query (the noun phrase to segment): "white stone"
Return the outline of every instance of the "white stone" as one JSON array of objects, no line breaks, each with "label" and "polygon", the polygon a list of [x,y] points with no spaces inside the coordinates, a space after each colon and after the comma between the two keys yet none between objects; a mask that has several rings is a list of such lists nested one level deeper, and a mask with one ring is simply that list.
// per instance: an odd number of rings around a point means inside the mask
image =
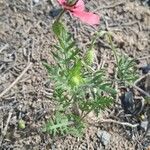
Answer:
[{"label": "white stone", "polygon": [[39,0],[33,0],[34,3],[39,3]]}]

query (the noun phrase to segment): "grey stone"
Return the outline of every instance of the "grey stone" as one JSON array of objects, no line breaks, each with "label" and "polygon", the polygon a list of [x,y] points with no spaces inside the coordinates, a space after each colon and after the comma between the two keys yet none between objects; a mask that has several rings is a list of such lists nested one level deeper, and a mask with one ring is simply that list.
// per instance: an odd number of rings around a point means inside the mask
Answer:
[{"label": "grey stone", "polygon": [[111,134],[110,134],[106,131],[101,131],[101,130],[97,132],[97,136],[98,136],[102,144],[105,146],[110,142]]},{"label": "grey stone", "polygon": [[33,0],[33,1],[35,4],[40,2],[38,1],[40,0]]},{"label": "grey stone", "polygon": [[141,123],[141,127],[146,131],[148,125],[148,121],[142,121]]}]

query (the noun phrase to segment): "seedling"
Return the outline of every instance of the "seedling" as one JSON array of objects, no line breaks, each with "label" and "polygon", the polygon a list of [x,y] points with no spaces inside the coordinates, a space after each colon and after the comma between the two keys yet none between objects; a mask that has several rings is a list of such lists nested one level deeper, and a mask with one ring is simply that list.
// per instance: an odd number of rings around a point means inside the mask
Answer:
[{"label": "seedling", "polygon": [[108,39],[109,44],[110,42],[111,48],[112,49],[116,62],[116,72],[117,76],[116,77],[118,81],[118,84],[123,86],[127,86],[126,87],[133,84],[138,78],[138,75],[137,70],[135,66],[136,66],[135,60],[131,58],[124,54],[120,54],[120,53],[118,54],[114,45],[112,41],[111,34],[107,32],[106,35],[107,33]]},{"label": "seedling", "polygon": [[[57,41],[54,46],[55,50],[51,51],[52,54],[55,61],[54,65],[50,65],[46,63],[43,63],[48,72],[49,76],[54,88],[53,99],[55,101],[57,101],[57,108],[55,112],[53,117],[44,125],[43,131],[50,133],[54,136],[57,134],[71,134],[75,136],[81,136],[84,131],[86,117],[90,112],[94,112],[98,115],[101,110],[105,110],[105,108],[110,106],[113,102],[116,92],[113,88],[110,81],[106,77],[106,73],[104,69],[99,70],[95,70],[91,67],[94,61],[94,45],[96,40],[98,36],[101,36],[108,32],[103,32],[97,33],[95,38],[93,38],[90,48],[87,50],[86,54],[81,54],[80,51],[71,35],[68,31],[66,26],[59,21],[65,11],[69,11],[73,15],[77,17],[84,22],[90,25],[95,25],[99,23],[99,17],[92,13],[86,12],[84,9],[84,4],[82,0],[78,1],[73,5],[68,5],[68,1],[62,0],[57,1],[64,7],[62,11],[54,23],[52,27],[54,33]],[[110,43],[115,56],[117,68],[117,77],[120,82],[133,81],[134,79],[133,63],[127,59],[123,57],[119,58],[113,45],[111,38],[109,37]]]},{"label": "seedling", "polygon": [[112,95],[115,94],[115,90],[111,86],[110,82],[108,80],[105,76],[105,70],[95,70],[90,67],[93,62],[94,58],[93,60],[94,55],[93,46],[95,43],[95,37],[93,40],[90,47],[87,52],[83,57],[79,54],[80,50],[76,47],[76,43],[68,32],[66,27],[60,22],[55,22],[53,25],[53,32],[55,33],[58,43],[55,45],[56,51],[51,51],[55,61],[55,65],[51,66],[45,63],[44,64],[49,74],[51,80],[54,86],[53,100],[57,101],[60,109],[57,109],[54,119],[50,121],[45,125],[44,130],[54,135],[57,133],[70,133],[70,131],[75,130],[74,126],[81,126],[75,129],[80,129],[81,134],[81,129],[84,129],[83,121],[86,116],[92,111],[96,112],[97,115],[101,109],[102,110],[111,105],[113,101]]}]

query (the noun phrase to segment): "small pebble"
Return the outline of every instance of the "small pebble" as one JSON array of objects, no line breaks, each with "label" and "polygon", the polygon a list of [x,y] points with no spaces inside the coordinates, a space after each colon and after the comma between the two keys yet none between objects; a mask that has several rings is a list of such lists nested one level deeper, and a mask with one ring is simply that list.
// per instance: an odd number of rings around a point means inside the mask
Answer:
[{"label": "small pebble", "polygon": [[133,92],[132,91],[128,91],[126,92],[120,97],[121,101],[122,108],[123,108],[125,113],[127,114],[132,112],[133,110]]},{"label": "small pebble", "polygon": [[143,71],[141,72],[144,74],[146,74],[150,72],[150,64],[147,64],[147,66],[144,66],[139,69]]},{"label": "small pebble", "polygon": [[40,2],[38,1],[40,0],[33,0],[33,1],[35,4]]},{"label": "small pebble", "polygon": [[146,131],[148,125],[148,121],[142,121],[141,123],[141,127]]},{"label": "small pebble", "polygon": [[143,0],[143,5],[147,5],[150,6],[150,0]]},{"label": "small pebble", "polygon": [[50,9],[49,15],[54,18],[54,17],[58,16],[62,9],[52,9],[51,11]]},{"label": "small pebble", "polygon": [[100,140],[104,146],[105,146],[110,142],[111,134],[107,133],[109,132],[103,131],[99,131],[98,130],[97,135],[100,139]]},{"label": "small pebble", "polygon": [[135,14],[136,19],[141,20],[142,18],[141,14],[137,13],[138,14]]}]

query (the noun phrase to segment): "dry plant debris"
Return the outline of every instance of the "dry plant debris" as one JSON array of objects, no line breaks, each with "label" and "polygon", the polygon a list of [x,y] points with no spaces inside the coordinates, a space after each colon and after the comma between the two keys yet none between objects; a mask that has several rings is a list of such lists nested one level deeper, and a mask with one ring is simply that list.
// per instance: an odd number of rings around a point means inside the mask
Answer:
[{"label": "dry plant debris", "polygon": [[[51,28],[54,18],[50,16],[50,11],[55,7],[59,7],[55,1],[49,0],[29,1],[21,0],[1,0],[0,3],[0,139],[0,149],[58,149],[62,150],[65,149],[71,150],[80,149],[110,149],[115,150],[128,149],[139,150],[144,149],[149,150],[150,140],[150,111],[149,102],[146,102],[146,104],[142,110],[142,114],[132,118],[126,114],[124,114],[120,104],[120,102],[116,103],[113,110],[107,110],[101,114],[103,120],[92,120],[95,116],[91,115],[89,121],[94,123],[87,127],[84,137],[80,139],[70,136],[55,137],[54,139],[49,135],[41,133],[41,128],[43,124],[52,114],[55,109],[56,104],[51,101],[50,98],[52,94],[52,86],[47,76],[47,73],[42,64],[42,61],[46,61],[53,64],[55,62],[49,52],[53,49],[53,43],[56,41],[52,32]],[[97,0],[86,0],[88,9],[97,12],[101,17],[101,28],[110,32],[113,32],[113,40],[117,49],[121,50],[122,54],[126,54],[136,59],[138,64],[137,67],[143,67],[150,63],[150,13],[149,8],[145,1],[132,1],[128,0],[122,1],[109,0],[111,1]],[[91,39],[90,35],[94,34],[95,29],[83,24],[70,16],[66,14],[65,18],[65,22],[69,24],[70,30],[74,33],[74,37],[84,52],[88,43]],[[114,58],[111,54],[111,48],[105,38],[100,38],[96,45],[96,55],[97,63],[94,64],[98,67],[110,66],[109,70],[110,74],[113,74],[114,68]],[[133,85],[137,98],[135,98],[137,105],[140,104],[143,96],[142,94],[149,96],[150,92],[148,87],[149,83],[149,77],[145,79],[145,75],[139,73],[141,78]],[[97,136],[99,130],[108,132],[111,136],[110,140],[108,145],[104,146],[101,141]],[[138,130],[135,128],[125,127],[124,125],[136,126],[138,119],[144,127],[144,121],[148,122],[146,129]],[[25,121],[25,129],[18,129],[18,123],[21,118]],[[140,86],[146,85],[146,90]]]}]

